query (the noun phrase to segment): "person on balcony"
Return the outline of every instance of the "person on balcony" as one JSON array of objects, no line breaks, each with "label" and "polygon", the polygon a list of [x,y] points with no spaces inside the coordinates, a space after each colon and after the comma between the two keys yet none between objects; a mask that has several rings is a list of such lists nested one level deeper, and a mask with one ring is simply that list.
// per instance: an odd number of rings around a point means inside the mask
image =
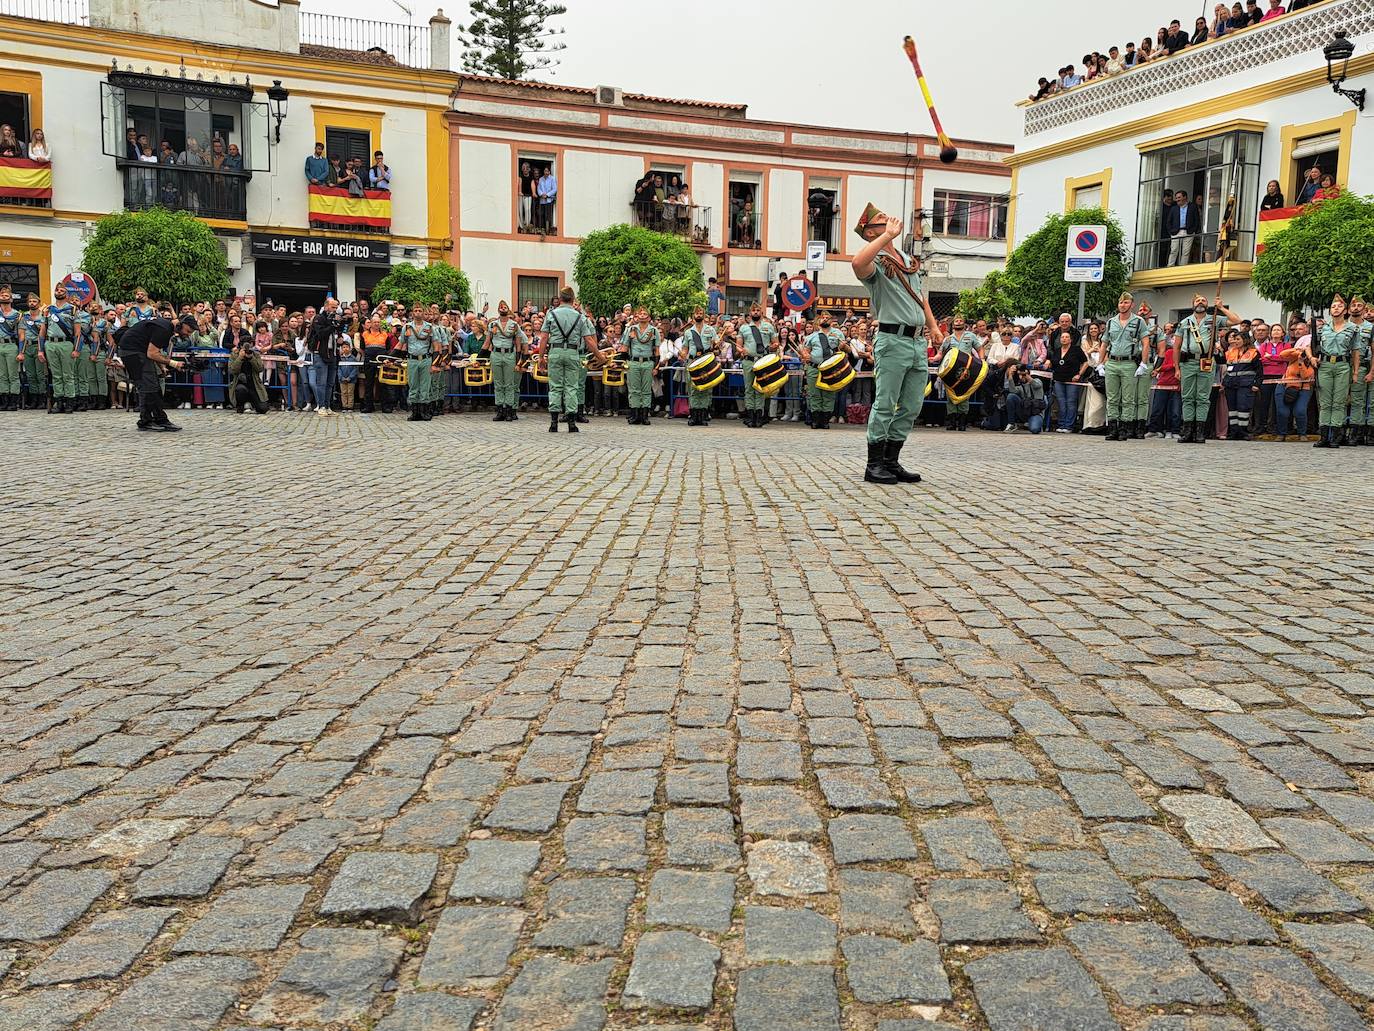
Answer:
[{"label": "person on balcony", "polygon": [[238,145],[233,143],[228,144],[226,160],[224,166],[226,170],[233,171],[242,171],[244,167],[242,154]]},{"label": "person on balcony", "polygon": [[362,180],[356,165],[356,159],[349,159],[344,165],[337,177],[335,185],[340,188],[346,189],[351,198],[361,198],[363,194]]},{"label": "person on balcony", "polygon": [[635,183],[633,200],[638,224],[647,228],[653,228],[656,223],[655,176],[652,172],[648,172]]},{"label": "person on balcony", "polygon": [[1266,211],[1284,208],[1284,198],[1278,180],[1271,180],[1267,183],[1266,192],[1260,204],[1260,211]]},{"label": "person on balcony", "polygon": [[313,154],[306,157],[304,163],[304,172],[308,185],[317,186],[326,185],[329,176],[330,164],[324,155],[324,144],[320,142],[315,142]]},{"label": "person on balcony", "polygon": [[525,232],[532,224],[532,212],[534,191],[536,177],[528,160],[521,162],[517,181],[519,193],[518,216],[519,231]]},{"label": "person on balcony", "polygon": [[1322,172],[1319,166],[1315,165],[1308,170],[1295,202],[1297,206],[1303,206],[1315,200],[1321,188]]},{"label": "person on balcony", "polygon": [[0,157],[7,158],[22,158],[26,156],[24,144],[18,139],[12,126],[8,124],[0,125]]},{"label": "person on balcony", "polygon": [[391,171],[384,161],[383,151],[377,150],[373,156],[373,163],[370,167],[368,173],[369,189],[389,191],[391,184]]},{"label": "person on balcony", "polygon": [[138,137],[136,129],[132,128],[126,129],[125,159],[129,161],[137,161],[141,152],[138,142]]},{"label": "person on balcony", "polygon": [[1175,207],[1169,211],[1169,235],[1171,239],[1169,265],[1175,267],[1191,263],[1192,256],[1193,240],[1201,231],[1201,213],[1198,206],[1191,201],[1186,191],[1180,190],[1175,193]]},{"label": "person on balcony", "polygon": [[556,232],[555,217],[558,186],[552,164],[545,166],[536,186],[537,213],[536,226],[544,233]]},{"label": "person on balcony", "polygon": [[1190,42],[1190,36],[1182,30],[1181,25],[1177,18],[1170,22],[1164,42],[1164,48],[1168,54],[1172,55],[1186,48]]}]

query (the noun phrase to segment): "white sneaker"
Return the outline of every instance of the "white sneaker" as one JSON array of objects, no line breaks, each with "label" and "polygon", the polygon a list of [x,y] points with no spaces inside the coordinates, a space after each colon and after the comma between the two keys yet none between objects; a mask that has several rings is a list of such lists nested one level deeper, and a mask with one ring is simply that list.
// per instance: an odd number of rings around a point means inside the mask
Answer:
[{"label": "white sneaker", "polygon": [[1016,433],[1016,426],[1013,424],[1008,424],[1004,429],[1003,433]]},{"label": "white sneaker", "polygon": [[1166,435],[1158,432],[1147,432],[1145,435],[1145,439],[1157,439],[1164,438]]},{"label": "white sneaker", "polygon": [[301,410],[306,413],[314,412],[316,409],[314,403],[307,403]]}]

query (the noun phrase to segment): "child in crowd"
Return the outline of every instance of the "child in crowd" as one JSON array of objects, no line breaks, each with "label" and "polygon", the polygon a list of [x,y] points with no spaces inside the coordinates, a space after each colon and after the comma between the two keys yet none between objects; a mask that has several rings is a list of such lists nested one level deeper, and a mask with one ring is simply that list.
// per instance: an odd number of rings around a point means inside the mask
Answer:
[{"label": "child in crowd", "polygon": [[349,410],[353,408],[357,381],[360,367],[353,363],[357,361],[351,341],[345,338],[339,348],[339,366],[338,373],[340,394],[343,410]]},{"label": "child in crowd", "polygon": [[1176,337],[1171,333],[1166,337],[1167,342],[1155,375],[1155,384],[1152,392],[1147,438],[1177,439],[1181,428],[1182,398],[1176,356]]}]

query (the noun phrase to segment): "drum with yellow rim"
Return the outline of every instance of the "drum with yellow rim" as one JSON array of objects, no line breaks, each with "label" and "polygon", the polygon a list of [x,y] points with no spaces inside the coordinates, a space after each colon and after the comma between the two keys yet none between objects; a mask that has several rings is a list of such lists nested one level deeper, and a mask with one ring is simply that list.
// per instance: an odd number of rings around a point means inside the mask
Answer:
[{"label": "drum with yellow rim", "polygon": [[492,384],[492,375],[490,359],[482,357],[474,357],[463,370],[464,386],[469,387],[483,387]]},{"label": "drum with yellow rim", "polygon": [[616,356],[604,369],[602,373],[602,382],[605,387],[620,387],[625,385],[627,362],[622,356]]},{"label": "drum with yellow rim", "polygon": [[787,383],[788,373],[780,357],[775,354],[770,354],[756,361],[753,367],[754,389],[766,397],[770,397],[777,393]]},{"label": "drum with yellow rim", "polygon": [[837,352],[819,366],[816,386],[821,390],[829,392],[837,392],[849,384],[856,376],[848,355],[843,352]]},{"label": "drum with yellow rim", "polygon": [[969,398],[982,384],[987,374],[987,366],[977,355],[952,348],[941,362],[937,375],[945,385],[947,398],[957,404]]},{"label": "drum with yellow rim", "polygon": [[693,360],[688,366],[688,371],[693,388],[699,391],[703,391],[713,388],[725,379],[725,372],[718,356],[712,353],[707,353]]},{"label": "drum with yellow rim", "polygon": [[408,385],[408,369],[405,360],[393,359],[391,360],[380,360],[377,375],[377,381],[382,385],[392,387],[399,387]]},{"label": "drum with yellow rim", "polygon": [[547,354],[538,358],[537,361],[532,363],[529,371],[536,382],[547,384],[549,382],[548,363]]}]

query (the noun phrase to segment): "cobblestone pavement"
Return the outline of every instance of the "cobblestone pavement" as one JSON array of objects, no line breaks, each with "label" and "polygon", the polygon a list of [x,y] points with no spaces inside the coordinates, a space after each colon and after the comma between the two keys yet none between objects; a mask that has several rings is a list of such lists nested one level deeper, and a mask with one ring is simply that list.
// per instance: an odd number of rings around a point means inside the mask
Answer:
[{"label": "cobblestone pavement", "polygon": [[150,439],[130,432],[131,416],[99,413],[62,419],[12,415],[0,440],[8,480],[0,630],[0,1030],[168,1031],[217,1028],[554,1031],[636,1028],[847,1029],[1363,1029],[1374,993],[1374,718],[1371,452],[1257,444],[1176,445],[921,431],[906,451],[929,482],[912,490],[863,486],[857,430],[635,428],[598,419],[580,437],[550,436],[535,415],[510,428],[473,415],[434,421],[182,413],[187,433]]}]

